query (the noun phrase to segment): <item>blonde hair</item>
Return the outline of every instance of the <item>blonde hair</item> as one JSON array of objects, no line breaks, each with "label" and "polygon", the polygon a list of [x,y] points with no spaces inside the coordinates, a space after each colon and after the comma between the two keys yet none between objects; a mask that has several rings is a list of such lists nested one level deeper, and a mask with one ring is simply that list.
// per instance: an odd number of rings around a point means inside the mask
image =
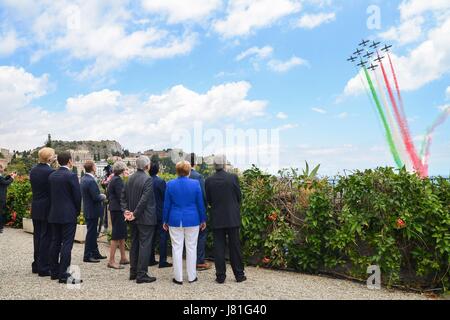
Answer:
[{"label": "blonde hair", "polygon": [[187,161],[181,161],[176,164],[176,171],[177,175],[181,177],[185,177],[189,175],[191,170],[191,164]]},{"label": "blonde hair", "polygon": [[55,157],[55,150],[51,148],[45,147],[41,149],[40,149],[38,153],[39,162],[42,163],[48,163],[51,159]]}]

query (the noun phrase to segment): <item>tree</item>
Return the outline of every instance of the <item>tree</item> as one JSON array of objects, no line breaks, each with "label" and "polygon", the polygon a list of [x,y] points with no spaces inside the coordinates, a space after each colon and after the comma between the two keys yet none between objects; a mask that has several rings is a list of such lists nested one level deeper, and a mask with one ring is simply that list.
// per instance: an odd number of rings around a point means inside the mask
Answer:
[{"label": "tree", "polygon": [[160,162],[160,158],[159,158],[158,154],[153,154],[151,157],[151,161],[154,162]]},{"label": "tree", "polygon": [[175,163],[170,159],[172,158],[162,158],[160,164],[161,162],[161,165],[164,169],[164,173],[176,174],[176,167]]},{"label": "tree", "polygon": [[73,166],[72,171],[73,173],[78,174],[78,168],[75,166]]},{"label": "tree", "polygon": [[82,178],[85,174],[84,170],[82,170],[81,175]]},{"label": "tree", "polygon": [[80,158],[78,154],[75,158],[76,163],[77,162],[80,162]]},{"label": "tree", "polygon": [[130,155],[130,153],[128,149],[125,149],[123,152],[123,154],[126,156],[124,157],[129,157]]},{"label": "tree", "polygon": [[51,134],[49,132],[48,137],[48,138],[46,142],[45,146],[51,148],[52,146]]}]

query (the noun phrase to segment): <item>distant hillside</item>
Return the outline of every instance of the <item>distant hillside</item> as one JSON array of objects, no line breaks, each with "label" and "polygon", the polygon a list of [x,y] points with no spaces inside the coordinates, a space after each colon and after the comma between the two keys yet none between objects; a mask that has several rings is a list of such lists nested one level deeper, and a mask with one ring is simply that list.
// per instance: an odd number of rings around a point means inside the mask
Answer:
[{"label": "distant hillside", "polygon": [[101,154],[102,158],[105,155],[110,156],[116,153],[122,153],[122,146],[116,141],[105,140],[99,141],[69,141],[53,140],[51,143],[53,148],[58,152],[65,151],[70,149],[75,150],[88,150],[92,154]]}]

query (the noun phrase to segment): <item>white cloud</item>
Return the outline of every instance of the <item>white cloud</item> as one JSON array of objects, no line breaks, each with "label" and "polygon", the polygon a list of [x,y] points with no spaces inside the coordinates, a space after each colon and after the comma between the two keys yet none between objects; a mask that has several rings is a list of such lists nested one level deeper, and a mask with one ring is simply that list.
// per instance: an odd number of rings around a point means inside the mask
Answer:
[{"label": "white cloud", "polygon": [[254,30],[266,27],[271,25],[283,17],[298,12],[301,8],[300,2],[293,0],[261,0],[257,1],[249,0],[229,0],[227,8],[227,16],[222,20],[216,20],[213,25],[214,30],[225,37],[245,36],[253,32]]},{"label": "white cloud", "polygon": [[250,48],[242,52],[236,57],[236,61],[240,61],[249,57],[255,56],[260,59],[264,59],[271,56],[273,52],[273,48],[270,46],[265,46],[261,48],[255,46],[255,47]]},{"label": "white cloud", "polygon": [[282,131],[284,131],[297,128],[298,127],[300,126],[298,124],[294,124],[288,123],[290,124],[286,124],[281,126],[277,128],[277,130]]},{"label": "white cloud", "polygon": [[348,113],[347,112],[343,112],[339,114],[338,113],[337,118],[342,119],[346,119],[348,117]]},{"label": "white cloud", "polygon": [[288,115],[287,114],[283,112],[280,112],[276,114],[276,118],[283,120],[287,119],[288,117]]},{"label": "white cloud", "polygon": [[188,0],[190,1],[182,0],[142,0],[142,5],[145,10],[152,13],[161,13],[167,16],[168,23],[178,23],[188,21],[196,21],[204,19],[214,11],[220,8],[222,4],[222,0]]},{"label": "white cloud", "polygon": [[395,41],[402,45],[415,42],[422,38],[424,32],[425,14],[431,12],[436,21],[448,19],[448,11],[450,8],[450,2],[446,0],[431,0],[427,1],[419,0],[403,0],[399,6],[400,16],[400,22],[399,26],[394,26],[379,35],[386,40]]},{"label": "white cloud", "polygon": [[293,68],[297,66],[306,65],[309,63],[305,60],[301,58],[294,56],[292,58],[286,61],[284,61],[273,59],[268,62],[268,66],[272,71],[279,72],[286,72]]},{"label": "white cloud", "polygon": [[12,54],[20,47],[24,46],[25,42],[21,39],[18,38],[16,32],[13,30],[9,30],[8,32],[0,33],[0,56],[7,56]]},{"label": "white cloud", "polygon": [[323,24],[329,23],[335,20],[336,18],[336,14],[332,12],[333,13],[326,13],[310,14],[306,14],[301,17],[295,25],[298,27],[308,29],[313,29],[318,27]]},{"label": "white cloud", "polygon": [[446,93],[446,98],[449,99],[450,99],[450,85],[448,88],[447,86]]},{"label": "white cloud", "polygon": [[109,1],[105,0],[80,1],[76,3],[67,0],[55,1],[29,2],[25,7],[18,2],[6,2],[5,10],[10,10],[11,19],[16,19],[18,23],[25,19],[30,22],[25,27],[27,37],[36,47],[30,61],[34,62],[51,53],[58,52],[66,53],[67,57],[84,62],[84,67],[80,70],[69,70],[68,74],[73,74],[83,80],[90,77],[100,77],[132,60],[151,60],[168,58],[189,53],[196,44],[197,35],[190,31],[179,32],[171,31],[159,26],[134,23],[135,19],[140,13],[130,2],[118,0]]},{"label": "white cloud", "polygon": [[403,45],[414,42],[419,39],[422,35],[422,26],[425,21],[423,17],[419,16],[407,20],[403,22],[400,26],[396,27],[392,27],[386,31],[381,33],[380,37],[386,40],[392,41],[396,41]]},{"label": "white cloud", "polygon": [[327,111],[321,108],[313,107],[315,108],[311,108],[312,111],[322,114],[326,114],[327,112]]},{"label": "white cloud", "polygon": [[[10,112],[13,110],[19,109],[29,104],[32,100],[40,97],[46,94],[49,88],[48,75],[46,74],[39,77],[36,77],[26,71],[22,68],[18,68],[10,66],[0,66],[0,104],[3,114],[10,116]],[[9,117],[3,116],[1,121],[4,121]]]},{"label": "white cloud", "polygon": [[[28,149],[41,144],[49,132],[56,138],[66,140],[82,140],[115,139],[131,150],[142,150],[149,147],[160,148],[173,145],[172,134],[178,130],[191,130],[193,126],[192,115],[196,114],[196,121],[202,122],[206,125],[220,128],[230,121],[238,122],[265,115],[267,101],[251,100],[247,98],[251,85],[247,82],[232,82],[212,87],[206,93],[198,93],[180,85],[175,86],[163,93],[143,96],[139,95],[126,95],[118,91],[104,90],[68,98],[65,110],[58,112],[46,111],[32,105],[32,100],[45,94],[48,81],[47,76],[36,77],[20,69],[9,67],[0,67],[0,105],[9,106],[8,116],[0,122],[0,139],[2,146],[14,149]],[[27,123],[18,130],[17,123]]]}]

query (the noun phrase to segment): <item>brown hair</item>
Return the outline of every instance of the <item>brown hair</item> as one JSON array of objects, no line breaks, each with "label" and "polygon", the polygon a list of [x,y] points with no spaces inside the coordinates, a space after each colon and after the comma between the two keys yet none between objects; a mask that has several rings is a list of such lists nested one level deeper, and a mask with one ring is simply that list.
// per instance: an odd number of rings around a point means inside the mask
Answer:
[{"label": "brown hair", "polygon": [[84,165],[84,168],[87,173],[92,173],[93,170],[95,165],[94,161],[90,160],[87,160]]},{"label": "brown hair", "polygon": [[176,164],[176,171],[177,175],[181,177],[185,177],[189,175],[191,170],[191,166],[189,162],[187,161],[181,161]]}]

